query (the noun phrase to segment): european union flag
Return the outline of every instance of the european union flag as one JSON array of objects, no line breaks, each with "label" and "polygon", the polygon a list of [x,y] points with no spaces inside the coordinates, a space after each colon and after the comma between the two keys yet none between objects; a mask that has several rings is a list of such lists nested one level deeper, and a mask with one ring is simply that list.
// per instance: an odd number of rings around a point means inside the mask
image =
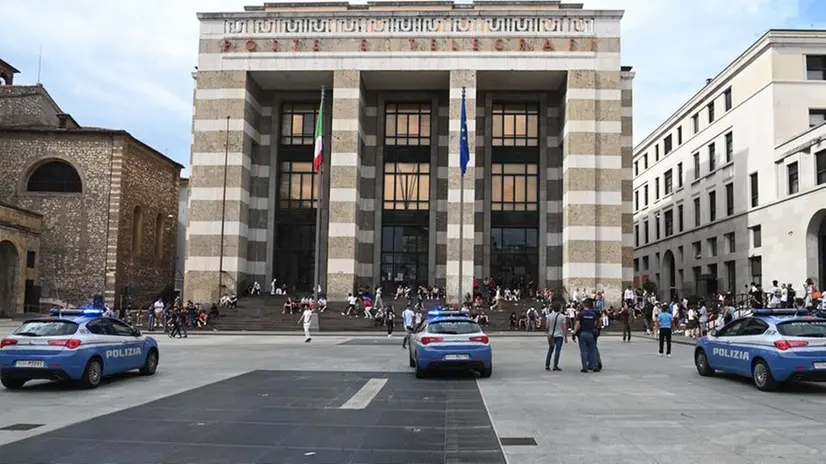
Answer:
[{"label": "european union flag", "polygon": [[463,87],[462,92],[461,110],[460,121],[460,142],[459,146],[460,154],[460,169],[463,177],[465,174],[470,160],[470,156],[468,138],[465,89]]}]

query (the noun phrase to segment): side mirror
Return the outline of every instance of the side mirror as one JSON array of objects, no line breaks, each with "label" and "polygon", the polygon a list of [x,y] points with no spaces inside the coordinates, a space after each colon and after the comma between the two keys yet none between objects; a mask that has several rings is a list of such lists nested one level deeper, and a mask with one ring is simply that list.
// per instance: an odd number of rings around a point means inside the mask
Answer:
[{"label": "side mirror", "polygon": [[716,329],[711,329],[708,333],[709,336],[712,337],[716,337],[718,332],[717,331]]}]

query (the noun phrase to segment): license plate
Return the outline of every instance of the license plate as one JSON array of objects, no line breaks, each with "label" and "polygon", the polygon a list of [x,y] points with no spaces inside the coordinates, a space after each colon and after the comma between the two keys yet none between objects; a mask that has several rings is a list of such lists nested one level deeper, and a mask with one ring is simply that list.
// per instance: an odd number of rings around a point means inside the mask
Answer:
[{"label": "license plate", "polygon": [[465,360],[469,360],[470,356],[466,354],[447,354],[449,355],[445,355],[444,360],[449,361]]},{"label": "license plate", "polygon": [[45,367],[45,362],[41,360],[20,360],[15,363],[15,367],[28,368],[41,368]]},{"label": "license plate", "polygon": [[814,365],[814,369],[826,369],[826,362],[815,362]]}]

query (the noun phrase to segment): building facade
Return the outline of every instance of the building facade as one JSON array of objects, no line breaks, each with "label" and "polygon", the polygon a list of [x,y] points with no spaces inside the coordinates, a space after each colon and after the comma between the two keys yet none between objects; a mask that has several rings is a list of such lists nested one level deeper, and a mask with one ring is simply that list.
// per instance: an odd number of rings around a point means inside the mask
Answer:
[{"label": "building facade", "polygon": [[[42,85],[0,85],[0,198],[5,205],[0,209],[0,218],[6,218],[10,227],[0,223],[1,288],[14,290],[0,293],[11,308],[0,308],[13,313],[39,309],[40,304],[84,304],[99,294],[115,309],[127,304],[143,306],[169,290],[174,277],[180,165],[123,131],[80,126],[70,115],[63,112]],[[9,283],[15,275],[17,283]]]},{"label": "building facade", "polygon": [[[492,276],[505,286],[521,283],[573,292],[575,288],[604,289],[614,300],[633,278],[631,100],[633,73],[620,65],[620,11],[584,10],[582,6],[555,2],[478,2],[469,5],[446,2],[411,2],[271,4],[246,8],[242,13],[200,13],[201,31],[194,107],[185,298],[213,302],[220,293],[275,278],[297,290],[312,289],[315,252],[321,253],[321,284],[331,298],[342,298],[359,285],[394,287],[399,283],[444,286],[451,301],[471,291],[474,277]],[[322,88],[324,93],[324,166],[320,177],[312,173],[313,135]],[[465,97],[471,163],[463,177],[459,168],[460,116],[463,93]],[[321,246],[316,250],[314,237],[319,193],[322,197]]]},{"label": "building facade", "polygon": [[719,291],[742,293],[751,281],[768,287],[773,280],[793,285],[798,291],[809,276],[822,288],[826,283],[824,248],[826,205],[826,125],[826,31],[806,30],[770,30],[714,78],[634,149],[634,197],[635,269],[638,284],[653,279],[666,297],[670,288],[680,293],[705,295]]}]

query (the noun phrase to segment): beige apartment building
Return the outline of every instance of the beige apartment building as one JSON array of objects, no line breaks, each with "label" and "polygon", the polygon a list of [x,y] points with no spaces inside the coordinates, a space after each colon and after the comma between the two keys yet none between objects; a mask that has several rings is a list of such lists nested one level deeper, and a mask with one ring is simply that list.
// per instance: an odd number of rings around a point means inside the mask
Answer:
[{"label": "beige apartment building", "polygon": [[[621,66],[621,11],[587,10],[582,5],[548,1],[499,2],[479,1],[469,5],[448,2],[282,3],[248,7],[242,12],[202,13],[198,67],[195,77],[193,132],[188,210],[185,298],[210,302],[255,280],[268,287],[273,278],[300,292],[312,289],[314,253],[321,253],[321,285],[332,299],[342,298],[359,285],[393,287],[401,283],[444,286],[454,302],[460,288],[469,293],[474,279],[492,275],[500,284],[545,287],[573,292],[575,288],[604,289],[611,301],[633,280],[632,141],[632,68]],[[312,169],[314,127],[322,89],[324,93],[324,170],[319,178]],[[460,115],[464,92],[471,161],[464,178],[459,169]],[[321,247],[315,248],[316,208],[322,192]]]}]

